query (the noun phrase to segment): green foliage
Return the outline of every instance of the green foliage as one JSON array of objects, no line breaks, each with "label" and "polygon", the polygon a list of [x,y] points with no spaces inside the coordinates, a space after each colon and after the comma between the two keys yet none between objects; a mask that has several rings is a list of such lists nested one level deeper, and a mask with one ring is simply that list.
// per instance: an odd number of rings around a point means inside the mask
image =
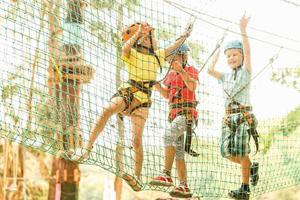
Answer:
[{"label": "green foliage", "polygon": [[[109,26],[105,23],[100,21],[92,21],[90,27],[91,31],[99,40],[102,44],[108,43],[112,43],[112,42],[117,46],[121,46],[122,42],[119,33],[117,32],[122,30],[117,30],[115,31]],[[117,6],[123,6],[119,3],[123,1],[100,0],[93,0],[92,3],[93,8],[100,10],[106,9],[111,10],[113,9]],[[126,5],[129,14],[135,7],[140,5],[140,0],[126,0],[124,3],[124,8]]]},{"label": "green foliage", "polygon": [[196,41],[189,41],[188,44],[190,46],[191,50],[190,55],[195,61],[198,65],[202,65],[203,63],[204,62],[199,59],[199,55],[205,52],[205,47],[200,42]]},{"label": "green foliage", "polygon": [[10,123],[11,123],[16,126],[19,122],[20,118],[13,105],[13,100],[15,96],[20,94],[22,93],[22,89],[19,83],[19,79],[20,79],[22,74],[22,70],[21,70],[23,66],[18,66],[15,71],[15,72],[9,74],[8,77],[8,82],[7,82],[3,85],[1,93],[2,93],[1,98],[2,103],[3,101],[3,107],[4,107],[3,111],[5,116],[6,116],[6,120],[10,120],[8,121],[3,121],[1,125],[2,128],[3,126],[3,129],[0,134],[5,135],[10,134],[9,128],[8,128]]},{"label": "green foliage", "polygon": [[15,71],[15,72],[9,74],[8,77],[8,81],[10,82],[6,82],[2,89],[2,93],[1,97],[2,101],[6,101],[8,99],[12,97],[20,91],[20,85],[17,83],[18,79],[22,78],[21,76],[22,72],[22,68],[25,66],[18,66]]},{"label": "green foliage", "polygon": [[175,37],[175,33],[171,31],[167,31],[166,29],[162,27],[163,28],[160,28],[156,31],[158,38],[164,40],[168,39],[173,38]]},{"label": "green foliage", "polygon": [[296,130],[299,125],[300,127],[300,106],[297,107],[297,108],[290,112],[287,116],[284,123],[283,121],[282,124],[282,131],[286,133],[287,135],[287,136],[292,133]]},{"label": "green foliage", "polygon": [[1,97],[3,101],[4,101],[15,94],[19,89],[19,86],[17,85],[7,85],[8,86],[4,86],[2,89],[2,95]]},{"label": "green foliage", "polygon": [[90,25],[91,32],[98,38],[99,42],[104,43],[108,42],[109,41],[108,39],[110,35],[109,36],[110,30],[109,32],[109,27],[104,24],[103,22],[99,21],[92,21]]},{"label": "green foliage", "polygon": [[273,143],[274,139],[274,133],[271,133],[267,134],[261,134],[260,137],[260,149],[261,153],[265,155],[270,149]]},{"label": "green foliage", "polygon": [[[269,121],[269,126],[267,124],[263,124],[264,127],[272,127],[273,128],[269,129],[267,133],[260,134],[260,140],[263,146],[261,149],[262,153],[265,154],[269,151],[273,143],[276,139],[276,136],[281,136],[288,137],[293,135],[295,131],[300,125],[300,105],[290,112],[283,118],[278,122],[274,122],[274,120]],[[278,124],[278,125],[275,124],[279,123]]]},{"label": "green foliage", "polygon": [[96,9],[112,9],[114,7],[115,1],[107,0],[92,0],[91,3],[92,6]]},{"label": "green foliage", "polygon": [[300,92],[300,66],[293,68],[288,68],[273,70],[271,80],[279,83],[285,86],[295,89]]},{"label": "green foliage", "polygon": [[121,3],[124,2],[124,7],[126,6],[129,12],[133,10],[135,6],[141,5],[140,4],[140,0],[125,0],[125,2],[120,0],[116,1],[108,0],[92,0],[91,3],[92,7],[99,10],[106,9],[110,10],[113,9]]}]

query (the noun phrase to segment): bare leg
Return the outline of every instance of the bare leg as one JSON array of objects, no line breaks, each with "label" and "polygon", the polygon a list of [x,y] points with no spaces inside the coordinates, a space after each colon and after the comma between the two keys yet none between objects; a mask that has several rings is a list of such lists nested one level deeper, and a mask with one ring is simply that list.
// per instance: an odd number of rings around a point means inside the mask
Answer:
[{"label": "bare leg", "polygon": [[177,159],[176,161],[176,165],[178,177],[180,181],[180,182],[184,182],[187,183],[187,177],[186,164],[184,159]]},{"label": "bare leg", "polygon": [[175,147],[173,146],[167,146],[165,149],[165,170],[169,171],[170,172],[172,168],[173,163],[175,155]]},{"label": "bare leg", "polygon": [[249,183],[250,170],[251,162],[248,155],[246,156],[241,157],[237,156],[228,157],[226,158],[233,162],[241,165],[242,181],[242,183],[246,184],[250,184]]},{"label": "bare leg", "polygon": [[239,164],[241,164],[241,157],[235,156],[231,156],[229,157],[225,157],[232,162]]},{"label": "bare leg", "polygon": [[120,97],[114,97],[109,103],[103,110],[96,124],[93,128],[91,134],[90,139],[87,145],[87,149],[92,149],[94,143],[100,133],[101,133],[110,117],[115,114],[120,112],[125,108],[125,104],[123,99]]},{"label": "bare leg", "polygon": [[142,139],[142,135],[144,128],[145,123],[148,116],[148,108],[140,108],[133,112],[131,116],[132,136],[132,143],[135,153],[135,164],[134,171],[135,169],[135,174],[139,179],[140,177],[142,168],[143,158],[143,152]]},{"label": "bare leg", "polygon": [[241,164],[242,178],[242,182],[245,184],[249,184],[250,169],[251,163],[249,157],[250,156],[245,156],[241,158]]}]

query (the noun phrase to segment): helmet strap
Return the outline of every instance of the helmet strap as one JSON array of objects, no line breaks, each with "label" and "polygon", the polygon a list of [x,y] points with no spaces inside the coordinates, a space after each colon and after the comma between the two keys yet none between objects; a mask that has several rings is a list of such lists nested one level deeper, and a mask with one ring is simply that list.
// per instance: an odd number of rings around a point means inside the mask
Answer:
[{"label": "helmet strap", "polygon": [[150,48],[145,46],[141,44],[138,44],[138,40],[141,38],[138,38],[135,44],[136,47],[138,48],[142,48],[148,50],[149,54],[152,55],[154,54],[154,50],[152,36],[151,31],[149,32],[150,38]]},{"label": "helmet strap", "polygon": [[237,70],[241,68],[242,66],[242,64],[240,65],[232,70],[234,70],[234,80],[236,80],[237,72]]},{"label": "helmet strap", "polygon": [[149,55],[153,55],[156,59],[158,63],[160,68],[160,72],[162,72],[162,67],[159,59],[156,53],[155,53],[153,44],[152,35],[151,31],[149,32],[150,40],[150,48],[142,45],[141,44],[137,44],[137,40],[136,42],[136,46],[138,51],[138,48],[143,48],[147,50],[148,50],[149,54]]},{"label": "helmet strap", "polygon": [[184,69],[186,67],[187,63],[188,62],[184,60],[184,54],[181,54],[181,65]]}]

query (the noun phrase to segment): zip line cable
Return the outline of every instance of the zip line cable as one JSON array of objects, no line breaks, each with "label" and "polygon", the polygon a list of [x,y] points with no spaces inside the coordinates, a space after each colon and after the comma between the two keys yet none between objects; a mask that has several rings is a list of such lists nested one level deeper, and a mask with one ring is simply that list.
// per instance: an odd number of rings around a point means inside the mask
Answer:
[{"label": "zip line cable", "polygon": [[215,48],[206,60],[203,65],[199,71],[199,73],[202,71],[210,59],[221,45],[223,42],[225,38],[225,37],[227,34],[228,29],[227,28],[224,32],[222,37],[216,45],[216,46]]},{"label": "zip line cable", "polygon": [[[300,53],[300,49],[296,49],[281,45],[268,41],[251,36],[248,36],[248,38],[261,42],[266,44],[280,48],[282,48],[291,51],[295,52]],[[227,28],[224,27],[216,24],[204,19],[199,17],[200,16],[194,15],[199,20],[216,27],[221,29],[226,30]],[[180,5],[179,6],[172,3],[167,0],[164,0],[164,1],[178,9],[188,14],[192,14],[191,13],[180,7],[185,7]],[[228,29],[228,32],[234,33],[235,34],[240,35],[240,33],[232,30]],[[187,8],[185,9],[189,9],[190,11],[194,11],[191,9]]]},{"label": "zip line cable", "polygon": [[[161,82],[166,78],[169,73],[171,69],[171,66],[174,60],[175,56],[175,54],[172,55],[172,54],[171,54],[166,57],[171,56],[172,56],[172,59],[171,60],[167,71],[163,78],[157,81],[154,82],[159,83]],[[191,28],[193,28],[194,24],[196,20],[196,17],[193,15],[191,15],[191,17],[189,21],[188,26],[185,30],[187,30]],[[184,39],[181,43],[181,44],[173,51],[178,52],[180,48],[185,42],[187,38],[188,37],[184,36],[185,37]],[[179,37],[178,39],[180,39]]]},{"label": "zip line cable", "polygon": [[[172,2],[168,0],[163,0],[170,5],[171,5],[179,9],[178,7],[182,7],[183,8],[194,12],[198,14],[202,15],[215,19],[232,24],[237,25],[239,25],[240,24],[233,21],[220,17],[215,16],[202,12],[199,11],[195,9],[187,7],[175,2]],[[288,37],[274,33],[257,28],[253,27],[254,26],[249,26],[250,29],[267,34],[283,39],[284,39],[298,43],[300,43],[300,40],[295,39],[290,37]],[[281,0],[283,1],[285,0]]]},{"label": "zip line cable", "polygon": [[279,0],[285,3],[287,3],[291,5],[293,5],[297,7],[300,7],[300,3],[298,4],[293,1],[287,0]]},{"label": "zip line cable", "polygon": [[269,61],[257,74],[245,85],[232,96],[224,89],[224,91],[229,98],[233,101],[235,96],[239,94],[242,91],[255,79],[267,68],[273,64],[273,62],[277,59],[278,59],[280,53],[282,49],[281,47],[278,52],[272,57],[269,60]]}]

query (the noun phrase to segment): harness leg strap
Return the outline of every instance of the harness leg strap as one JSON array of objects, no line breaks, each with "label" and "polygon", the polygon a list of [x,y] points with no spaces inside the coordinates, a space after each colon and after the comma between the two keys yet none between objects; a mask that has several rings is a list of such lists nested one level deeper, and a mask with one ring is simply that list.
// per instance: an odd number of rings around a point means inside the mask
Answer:
[{"label": "harness leg strap", "polygon": [[191,149],[192,135],[193,131],[192,130],[192,123],[187,123],[186,135],[185,146],[185,151],[190,155],[194,157],[198,157],[200,154],[196,152]]}]

